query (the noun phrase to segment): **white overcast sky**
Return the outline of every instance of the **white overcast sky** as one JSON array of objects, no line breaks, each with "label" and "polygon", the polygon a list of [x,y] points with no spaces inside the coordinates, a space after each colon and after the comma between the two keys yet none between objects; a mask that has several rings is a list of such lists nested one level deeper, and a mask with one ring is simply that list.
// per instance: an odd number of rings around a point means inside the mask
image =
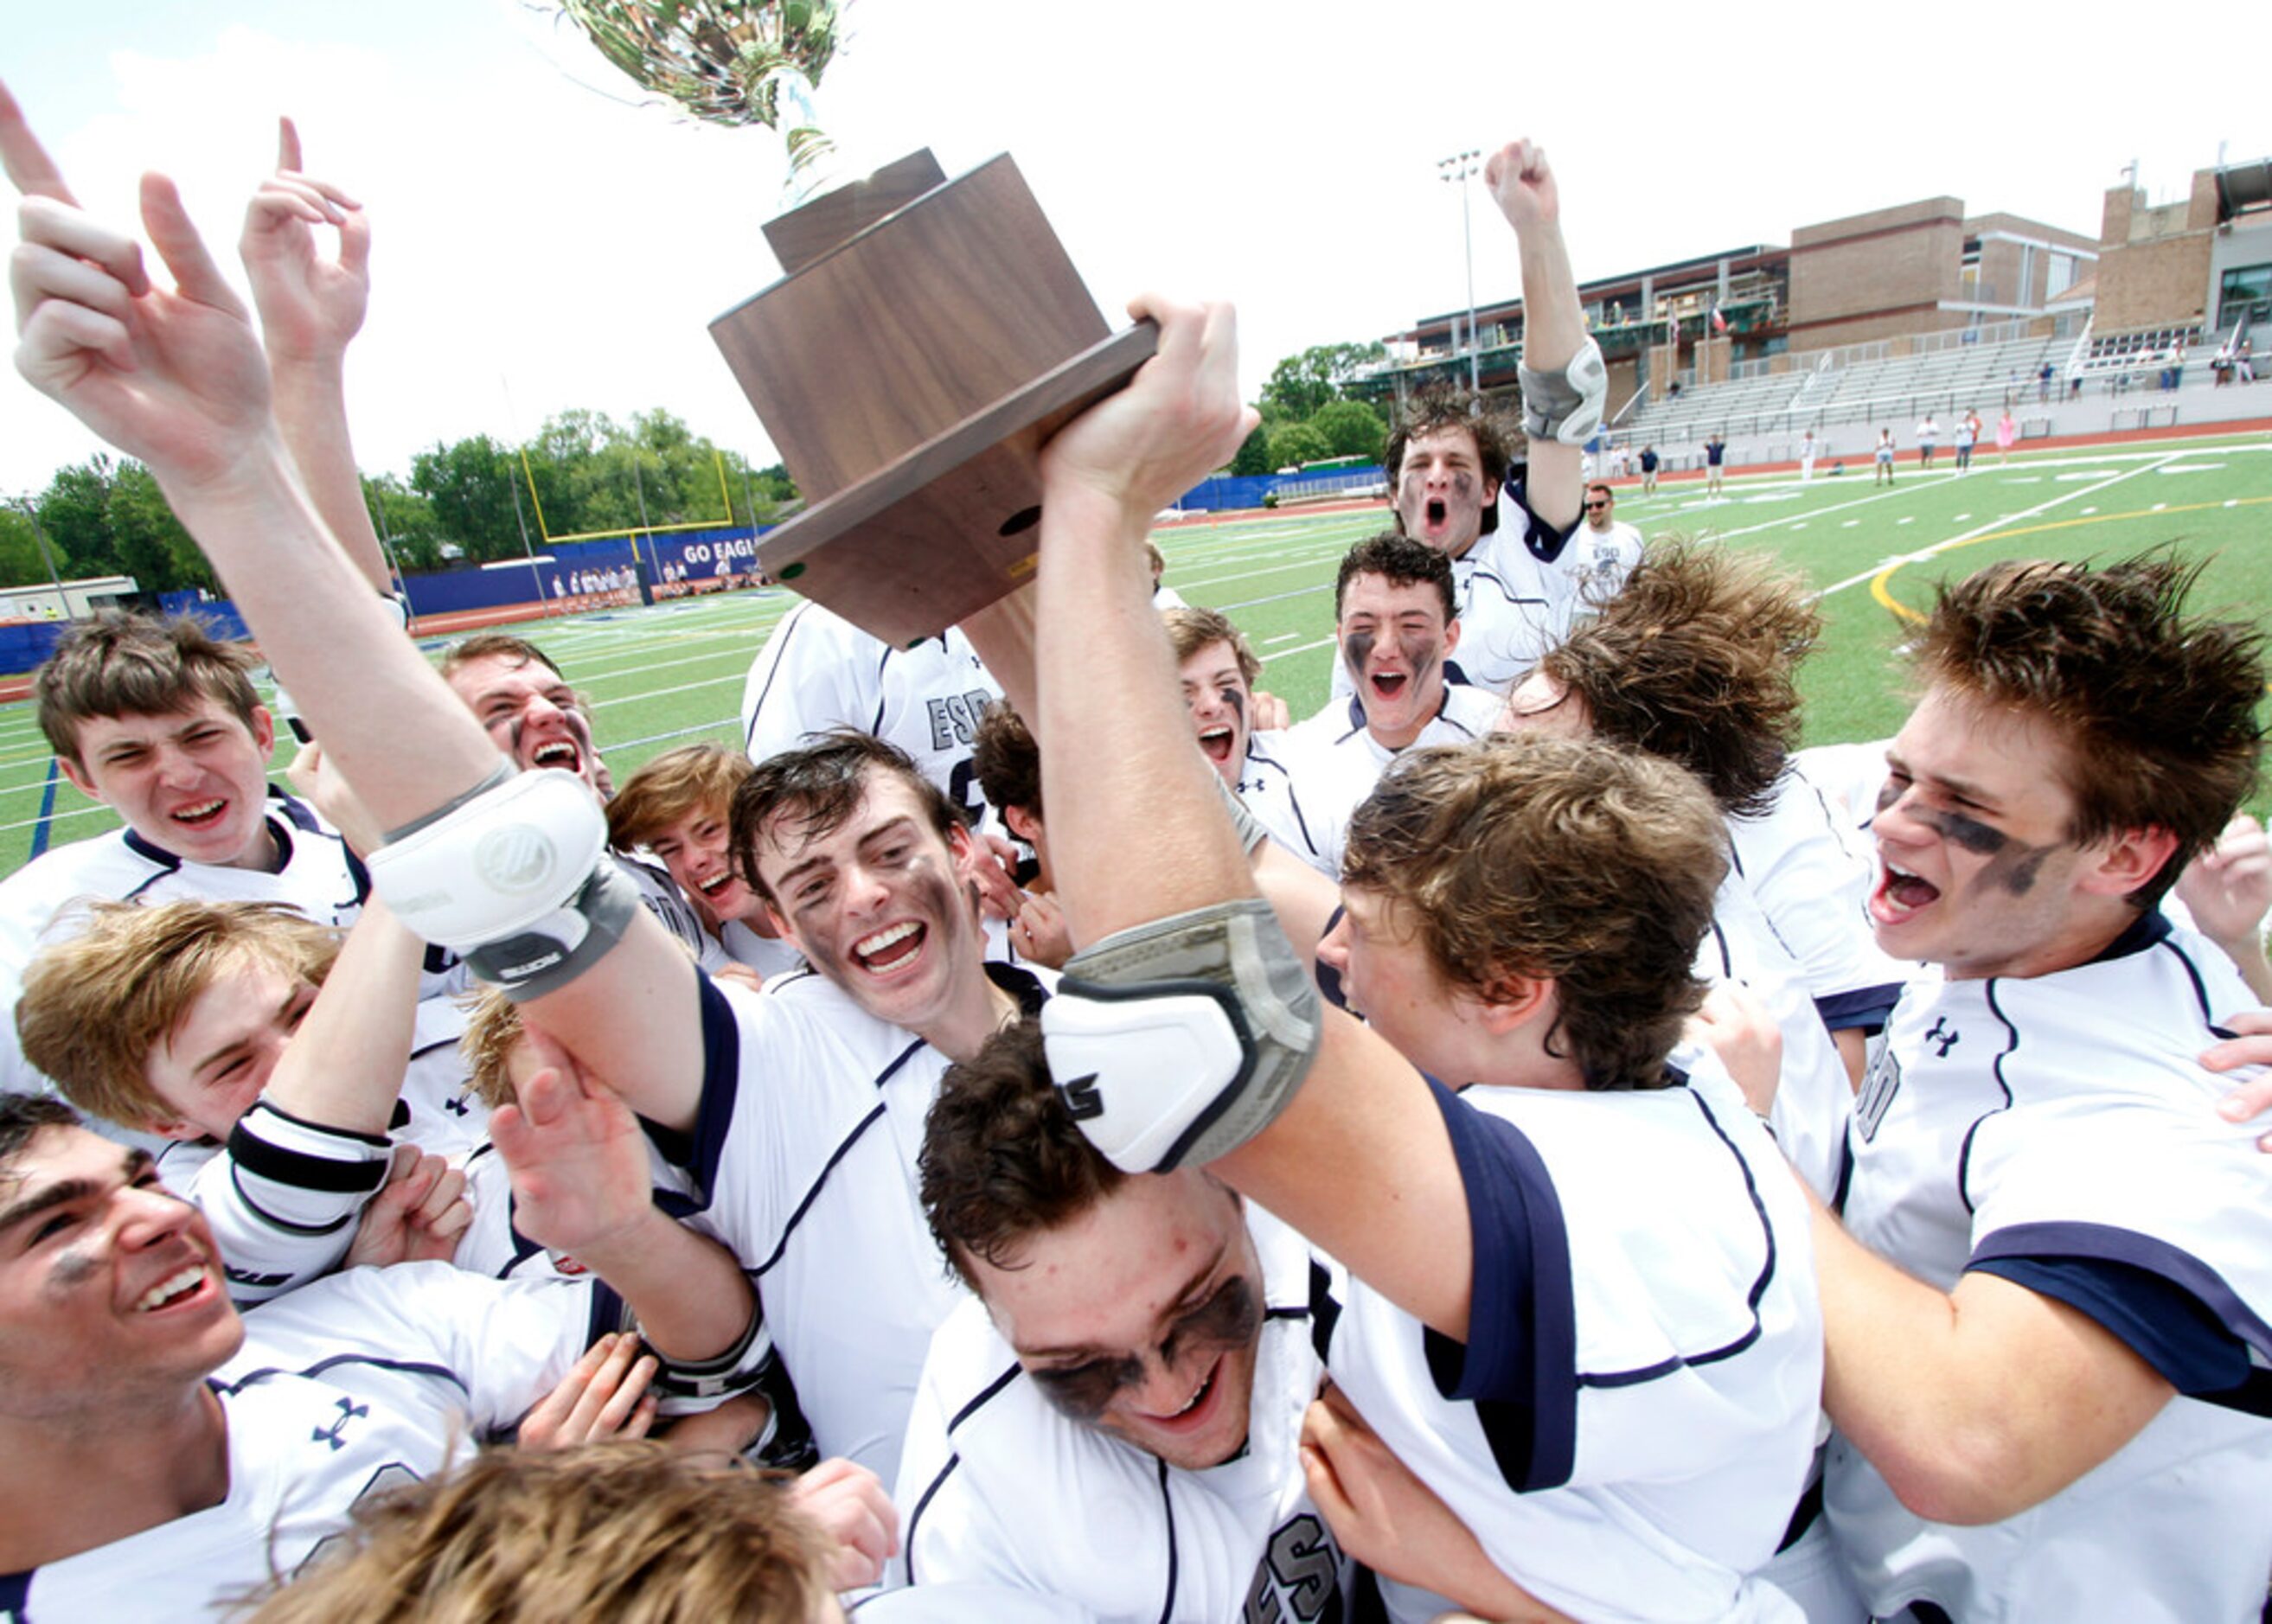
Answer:
[{"label": "white overcast sky", "polygon": [[[2188,2],[2155,11],[2164,48],[2125,23],[2129,68],[2081,15],[2026,6],[1556,7],[1458,0],[1405,7],[1334,0],[850,0],[847,44],[822,87],[822,120],[866,168],[928,144],[951,175],[1010,150],[1108,315],[1147,286],[1237,301],[1250,399],[1276,359],[1313,344],[1371,339],[1467,302],[1458,191],[1438,180],[1437,159],[1528,132],[1546,143],[1566,189],[1566,227],[1581,279],[1754,242],[1787,242],[1793,226],[1942,193],[2096,234],[2103,194],[2133,159],[2156,200],[2181,194],[2194,168],[2272,153],[2272,116],[2260,99],[2223,93],[2196,46],[2233,12]],[[784,164],[768,131],[701,129],[646,101],[546,7],[504,0],[110,0],[108,4],[9,5],[0,69],[90,208],[122,215],[145,167],[175,174],[209,236],[233,243],[244,199],[273,159],[275,115],[298,118],[311,171],[336,180],[371,209],[376,236],[374,309],[350,366],[351,404],[365,469],[405,472],[417,449],[482,431],[511,442],[568,406],[618,415],[660,405],[761,462],[774,454],[706,335],[707,321],[778,274],[759,229],[781,206]],[[0,384],[0,496],[34,490],[96,443],[11,376]],[[1516,291],[1512,237],[1478,189],[1474,197],[1476,292],[1485,302]]]}]

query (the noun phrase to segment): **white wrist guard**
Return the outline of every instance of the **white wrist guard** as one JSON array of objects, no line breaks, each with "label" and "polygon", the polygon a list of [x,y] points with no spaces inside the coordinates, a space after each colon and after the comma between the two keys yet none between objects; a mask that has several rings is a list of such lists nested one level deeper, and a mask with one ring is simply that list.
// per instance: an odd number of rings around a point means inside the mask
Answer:
[{"label": "white wrist guard", "polygon": [[1266,901],[1247,898],[1217,904],[1116,934],[1073,956],[1041,1016],[1045,1051],[1058,1092],[1087,1137],[1113,1165],[1129,1173],[1164,1172],[1207,1162],[1238,1147],[1274,1120],[1306,1073],[1319,1044],[1320,1023],[1317,990]]},{"label": "white wrist guard", "polygon": [[1597,342],[1588,335],[1565,368],[1547,372],[1536,371],[1525,363],[1517,365],[1526,434],[1534,438],[1581,447],[1600,430],[1606,402],[1608,379],[1605,362]]},{"label": "white wrist guard", "polygon": [[374,890],[414,935],[464,956],[479,976],[503,987],[517,999],[537,995],[572,980],[622,936],[638,898],[607,853],[605,818],[587,785],[569,773],[547,771],[516,774],[507,763],[497,772],[482,786],[424,820],[393,832],[368,862]]}]

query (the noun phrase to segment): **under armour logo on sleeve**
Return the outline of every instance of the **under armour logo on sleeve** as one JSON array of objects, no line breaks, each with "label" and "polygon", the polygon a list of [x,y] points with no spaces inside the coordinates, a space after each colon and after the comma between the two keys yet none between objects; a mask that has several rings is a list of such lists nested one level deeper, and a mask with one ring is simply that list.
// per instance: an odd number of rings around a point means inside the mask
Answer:
[{"label": "under armour logo on sleeve", "polygon": [[369,1416],[370,1412],[368,1404],[355,1404],[344,1397],[335,1401],[341,1413],[328,1428],[318,1427],[311,1431],[311,1441],[326,1442],[334,1453],[346,1446],[341,1434],[350,1421]]},{"label": "under armour logo on sleeve", "polygon": [[1961,1033],[1947,1027],[1946,1016],[1937,1018],[1934,1025],[1924,1034],[1924,1040],[1936,1044],[1936,1058],[1945,1058],[1960,1039]]}]

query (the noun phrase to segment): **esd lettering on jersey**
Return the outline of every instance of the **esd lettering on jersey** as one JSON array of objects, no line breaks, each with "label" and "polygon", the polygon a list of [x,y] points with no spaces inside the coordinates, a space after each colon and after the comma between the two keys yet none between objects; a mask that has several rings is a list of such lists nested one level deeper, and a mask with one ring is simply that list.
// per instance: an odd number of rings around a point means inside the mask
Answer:
[{"label": "esd lettering on jersey", "polygon": [[1857,1095],[1854,1110],[1854,1121],[1865,1142],[1873,1142],[1876,1133],[1901,1084],[1902,1070],[1890,1042],[1880,1042]]},{"label": "esd lettering on jersey", "polygon": [[1243,1624],[1342,1624],[1344,1614],[1339,1584],[1340,1557],[1330,1534],[1315,1515],[1304,1511],[1276,1531],[1258,1568],[1242,1613]]},{"label": "esd lettering on jersey", "polygon": [[927,703],[933,750],[944,750],[957,743],[967,746],[974,742],[978,718],[993,697],[984,689],[974,689],[964,694],[930,698]]}]

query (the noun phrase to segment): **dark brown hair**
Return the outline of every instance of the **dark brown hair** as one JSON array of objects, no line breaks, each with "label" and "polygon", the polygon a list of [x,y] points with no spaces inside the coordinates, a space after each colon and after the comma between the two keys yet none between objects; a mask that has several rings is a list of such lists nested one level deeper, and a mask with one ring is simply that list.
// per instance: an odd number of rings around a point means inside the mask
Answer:
[{"label": "dark brown hair", "polygon": [[1386,530],[1361,540],[1352,547],[1341,562],[1334,587],[1334,615],[1339,621],[1348,585],[1358,575],[1377,575],[1395,586],[1433,585],[1439,590],[1446,625],[1458,616],[1452,561],[1445,555],[1414,540],[1397,530]]},{"label": "dark brown hair", "polygon": [[1020,808],[1038,819],[1043,818],[1042,775],[1037,744],[1027,725],[1005,699],[991,702],[980,717],[974,741],[972,764],[980,787],[988,803],[999,810]]},{"label": "dark brown hair", "polygon": [[921,1198],[933,1236],[964,1282],[977,1289],[969,1265],[974,1257],[998,1268],[1015,1267],[1013,1255],[1022,1239],[1075,1219],[1117,1190],[1127,1177],[1089,1144],[1051,1084],[1038,1021],[1028,1017],[996,1032],[972,1060],[948,1068],[927,1120],[918,1165]]},{"label": "dark brown hair", "polygon": [[1506,975],[1553,980],[1558,1017],[1545,1040],[1548,1053],[1576,1062],[1589,1089],[1648,1088],[1661,1084],[1664,1060],[1707,990],[1693,970],[1726,867],[1724,826],[1700,782],[1678,766],[1609,744],[1523,734],[1406,752],[1354,815],[1348,834],[1343,883],[1383,895],[1450,984],[1484,995]]},{"label": "dark brown hair", "polygon": [[907,754],[881,738],[841,727],[818,735],[813,745],[775,754],[754,770],[735,792],[730,810],[730,849],[739,876],[756,892],[780,906],[761,878],[756,855],[770,825],[779,819],[795,819],[805,838],[818,838],[833,831],[853,816],[867,793],[871,778],[878,774],[898,777],[914,793],[933,831],[945,838],[962,821],[942,791],[919,771]]},{"label": "dark brown hair", "polygon": [[[1412,440],[1450,430],[1463,430],[1473,437],[1484,480],[1495,486],[1502,486],[1517,462],[1513,449],[1521,443],[1508,422],[1498,415],[1483,398],[1463,390],[1438,387],[1418,391],[1398,414],[1386,442],[1382,461],[1392,494],[1398,484],[1406,451]],[[1484,503],[1480,531],[1492,534],[1498,525],[1496,503]]]},{"label": "dark brown hair", "polygon": [[2265,691],[2264,636],[2252,622],[2186,616],[2185,602],[2203,568],[2158,551],[2096,568],[2083,562],[2013,561],[1990,565],[1959,584],[1942,585],[1928,623],[1913,645],[1917,670],[1926,685],[1947,688],[1976,702],[2040,717],[2066,743],[2063,781],[2076,802],[2066,838],[2085,846],[2126,831],[2158,827],[2174,834],[2178,846],[2158,874],[2128,896],[2141,910],[2157,901],[2194,855],[2213,843],[2255,784],[2261,743],[2256,710]]},{"label": "dark brown hair", "polygon": [[1596,735],[1676,762],[1700,777],[1724,813],[1748,816],[1766,809],[1798,739],[1802,714],[1795,670],[1819,635],[1821,622],[1799,580],[1758,555],[1734,553],[1718,546],[1655,542],[1619,592],[1541,659],[1538,670],[1588,706]]}]

